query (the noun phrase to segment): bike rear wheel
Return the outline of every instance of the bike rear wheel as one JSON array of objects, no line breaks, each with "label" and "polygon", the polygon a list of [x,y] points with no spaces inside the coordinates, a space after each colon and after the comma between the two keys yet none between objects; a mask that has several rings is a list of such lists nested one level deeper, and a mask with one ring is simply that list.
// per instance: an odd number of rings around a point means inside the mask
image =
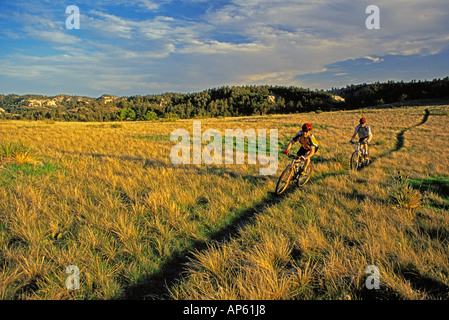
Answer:
[{"label": "bike rear wheel", "polygon": [[360,164],[360,154],[358,152],[354,152],[351,157],[350,163],[351,169],[355,171],[359,168]]},{"label": "bike rear wheel", "polygon": [[299,176],[298,179],[297,183],[299,187],[301,187],[305,185],[310,179],[312,175],[313,171],[313,166],[310,162],[306,170],[306,174],[302,176]]},{"label": "bike rear wheel", "polygon": [[370,162],[370,157],[366,157],[368,158],[365,158],[364,162],[364,166],[368,166]]},{"label": "bike rear wheel", "polygon": [[276,193],[277,195],[281,195],[287,188],[289,184],[293,174],[293,167],[290,165],[287,166],[287,167],[282,173],[277,183],[276,188]]}]

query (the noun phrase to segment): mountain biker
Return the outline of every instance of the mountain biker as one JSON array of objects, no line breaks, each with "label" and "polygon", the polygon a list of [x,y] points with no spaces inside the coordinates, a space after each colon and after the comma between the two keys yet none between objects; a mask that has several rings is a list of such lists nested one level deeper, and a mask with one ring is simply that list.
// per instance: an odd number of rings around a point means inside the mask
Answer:
[{"label": "mountain biker", "polygon": [[352,137],[350,142],[354,142],[355,137],[358,135],[360,143],[365,142],[369,142],[367,143],[366,143],[361,146],[362,150],[364,153],[364,157],[369,160],[369,152],[368,145],[371,141],[373,136],[370,128],[367,124],[367,119],[364,117],[359,120],[360,124],[356,126],[355,131]]},{"label": "mountain biker", "polygon": [[303,123],[302,130],[297,133],[292,139],[287,146],[282,152],[289,156],[289,151],[294,143],[300,141],[301,147],[296,155],[305,160],[304,166],[300,169],[299,174],[303,176],[306,175],[306,170],[311,161],[311,157],[317,152],[319,147],[318,142],[314,136],[311,132],[313,128],[310,123]]}]

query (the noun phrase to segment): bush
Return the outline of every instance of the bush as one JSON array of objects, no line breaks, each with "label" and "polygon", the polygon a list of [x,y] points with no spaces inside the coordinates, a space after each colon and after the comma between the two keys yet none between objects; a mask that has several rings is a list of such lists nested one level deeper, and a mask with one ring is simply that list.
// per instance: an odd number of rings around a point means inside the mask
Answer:
[{"label": "bush", "polygon": [[148,111],[145,115],[145,117],[144,117],[146,121],[153,121],[158,119],[158,118],[157,114],[153,111]]},{"label": "bush", "polygon": [[412,187],[408,179],[399,178],[395,180],[391,194],[391,198],[393,202],[397,207],[410,210],[414,210],[420,207],[422,203],[422,196],[420,192]]},{"label": "bush", "polygon": [[43,165],[38,159],[33,149],[30,146],[20,141],[18,142],[5,142],[0,145],[0,162],[7,163],[13,163],[24,164],[26,163]]},{"label": "bush", "polygon": [[177,114],[170,112],[169,112],[165,114],[164,117],[165,120],[171,122],[175,122],[178,118],[179,120],[179,116]]}]

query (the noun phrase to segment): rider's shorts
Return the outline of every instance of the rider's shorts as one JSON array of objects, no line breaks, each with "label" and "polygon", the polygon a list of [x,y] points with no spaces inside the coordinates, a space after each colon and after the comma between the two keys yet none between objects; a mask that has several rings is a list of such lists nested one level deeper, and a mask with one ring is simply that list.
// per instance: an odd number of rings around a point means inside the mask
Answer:
[{"label": "rider's shorts", "polygon": [[366,139],[370,137],[363,137],[359,139],[360,144],[361,143],[364,142],[365,138]]},{"label": "rider's shorts", "polygon": [[[300,146],[302,147],[298,150],[297,155],[298,156],[305,156],[310,149],[308,150],[307,151],[304,147]],[[319,147],[316,147],[315,150],[315,154],[318,151]]]}]

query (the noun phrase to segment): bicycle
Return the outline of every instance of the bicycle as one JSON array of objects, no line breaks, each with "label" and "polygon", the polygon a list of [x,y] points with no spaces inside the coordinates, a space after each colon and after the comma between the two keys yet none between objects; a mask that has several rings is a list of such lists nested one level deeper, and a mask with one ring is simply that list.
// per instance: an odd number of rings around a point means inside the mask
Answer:
[{"label": "bicycle", "polygon": [[350,166],[352,170],[356,171],[363,166],[368,166],[369,164],[369,155],[364,153],[361,148],[361,145],[365,144],[369,144],[368,143],[367,141],[363,142],[356,142],[352,140],[349,142],[356,145],[356,149],[355,150],[352,154],[350,162]]},{"label": "bicycle", "polygon": [[290,164],[289,163],[282,173],[277,183],[276,188],[276,194],[281,195],[287,188],[291,181],[297,180],[298,187],[304,186],[310,179],[312,175],[313,171],[313,166],[310,162],[306,170],[306,175],[300,175],[299,173],[300,169],[304,166],[305,160],[302,156],[287,155],[290,158],[294,158]]}]

